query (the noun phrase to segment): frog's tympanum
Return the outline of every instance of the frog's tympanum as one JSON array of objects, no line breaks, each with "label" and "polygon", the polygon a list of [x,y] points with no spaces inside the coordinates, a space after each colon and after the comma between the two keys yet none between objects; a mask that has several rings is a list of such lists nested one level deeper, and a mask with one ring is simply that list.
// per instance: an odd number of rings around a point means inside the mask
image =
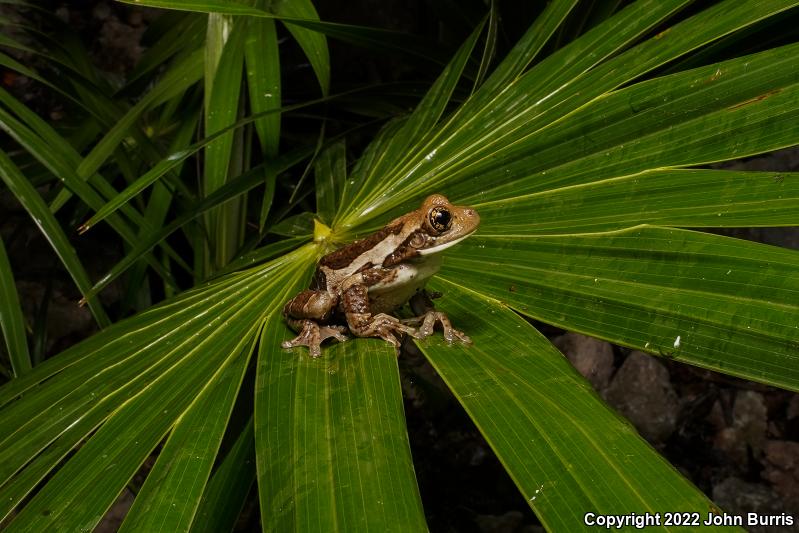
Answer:
[{"label": "frog's tympanum", "polygon": [[[282,347],[308,346],[312,357],[321,356],[320,343],[330,337],[344,342],[347,330],[358,337],[379,337],[391,343],[399,350],[402,333],[422,339],[431,335],[436,324],[440,322],[446,340],[450,342],[456,338],[465,343],[471,342],[468,336],[452,327],[446,315],[434,309],[430,298],[435,297],[424,290],[425,282],[439,270],[441,263],[441,252],[472,234],[478,228],[479,216],[473,208],[452,205],[443,195],[435,194],[425,199],[420,208],[394,220],[375,233],[322,257],[317,266],[310,289],[300,293],[286,303],[283,313],[289,325],[300,334],[294,339],[283,343]],[[390,314],[408,302],[415,317],[401,320]]]}]

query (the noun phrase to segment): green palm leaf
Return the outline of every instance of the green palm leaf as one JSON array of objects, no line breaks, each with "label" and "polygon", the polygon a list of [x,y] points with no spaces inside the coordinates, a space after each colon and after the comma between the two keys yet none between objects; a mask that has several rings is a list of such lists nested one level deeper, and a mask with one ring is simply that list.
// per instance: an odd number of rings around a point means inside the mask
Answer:
[{"label": "green palm leaf", "polygon": [[445,278],[466,286],[481,283],[480,290],[527,315],[562,327],[600,337],[657,354],[680,358],[697,365],[794,390],[799,389],[797,366],[799,336],[795,324],[799,287],[795,273],[799,259],[799,252],[712,235],[669,228],[641,226],[615,232],[557,236],[479,236],[451,255]]},{"label": "green palm leaf", "polygon": [[[65,266],[81,292],[86,295],[90,284],[89,279],[81,262],[74,249],[58,223],[37,191],[29,182],[10,158],[4,151],[0,150],[0,179],[13,194],[33,219]],[[88,300],[89,307],[100,326],[105,326],[111,323],[96,297]]]},{"label": "green palm leaf", "polygon": [[12,370],[15,377],[19,377],[31,369],[31,360],[25,333],[24,321],[15,284],[13,275],[4,244],[0,239],[0,303],[0,325],[11,364]]},{"label": "green palm leaf", "polygon": [[696,510],[706,509],[712,504],[636,434],[634,428],[606,406],[590,386],[549,342],[526,322],[499,302],[448,280],[435,286],[446,293],[446,310],[452,319],[470,332],[475,346],[453,347],[437,339],[421,343],[421,348],[487,439],[527,501],[547,529],[561,531],[578,529],[587,510],[598,514],[664,513],[676,508]]},{"label": "green palm leaf", "polygon": [[[795,173],[751,172],[689,168],[799,144],[799,84],[796,43],[687,70],[674,67],[701,59],[704,48],[799,5],[796,1],[723,1],[668,23],[689,1],[638,0],[612,16],[598,9],[589,22],[575,16],[577,1],[552,1],[483,84],[462,83],[483,30],[476,27],[412,113],[387,122],[350,170],[345,141],[331,143],[316,159],[316,216],[306,205],[276,224],[267,216],[275,189],[268,187],[250,220],[289,238],[252,251],[216,236],[210,244],[226,247],[215,279],[112,326],[0,387],[0,517],[9,519],[8,531],[92,528],[159,443],[164,445],[122,528],[130,530],[229,530],[256,479],[263,530],[424,530],[426,526],[405,427],[398,368],[392,348],[372,338],[328,346],[319,360],[279,347],[291,335],[280,314],[285,300],[305,286],[315,261],[332,247],[417,206],[421,197],[435,190],[476,208],[484,221],[479,233],[452,250],[434,286],[445,293],[440,306],[475,344],[447,346],[438,335],[417,343],[487,440],[538,518],[548,530],[585,530],[584,513],[720,512],[616,415],[523,316],[718,371],[799,392],[798,252],[681,228],[798,225],[799,189]],[[279,102],[250,105],[260,115],[238,121],[243,64],[251,92],[275,88],[280,76],[256,56],[259,48],[276,58],[274,25],[265,11],[233,1],[146,1],[150,5],[209,12],[218,25],[235,18],[232,34],[210,28],[219,41],[181,59],[81,160],[61,142],[59,162],[75,165],[69,177],[81,199],[129,238],[130,199],[205,146],[206,195],[153,233],[142,234],[123,260],[91,289],[51,215],[46,229],[85,295],[92,296],[178,228],[185,230],[199,252],[204,229],[185,226],[233,198],[240,203],[232,215],[244,216],[245,195],[310,154],[310,147],[279,155]],[[158,162],[121,194],[81,187],[109,159],[143,114],[175,100],[199,79],[205,66],[207,139]],[[312,30],[333,32],[307,2],[276,10],[306,53],[324,93],[329,87],[329,63],[324,39]],[[50,212],[10,158],[4,155],[5,179],[36,217]],[[244,151],[224,144],[253,122],[267,163],[249,168]],[[178,46],[167,39],[153,58],[172,58]],[[254,374],[254,398],[243,398],[248,367]],[[556,46],[586,24],[593,27],[564,46]],[[235,429],[229,420],[241,405],[248,405]],[[0,282],[10,287],[9,269],[0,264]],[[7,131],[25,129],[4,115]],[[46,160],[40,142],[25,142]],[[452,95],[470,94],[457,108]],[[37,125],[39,138],[55,133]],[[654,75],[664,65],[674,74]]]},{"label": "green palm leaf", "polygon": [[279,348],[280,341],[287,339],[285,328],[280,322],[264,339],[256,381],[255,430],[261,509],[265,530],[342,530],[424,531],[425,525],[405,428],[397,362],[393,348],[376,340],[359,343],[346,343],[329,349],[330,357],[311,359]]}]

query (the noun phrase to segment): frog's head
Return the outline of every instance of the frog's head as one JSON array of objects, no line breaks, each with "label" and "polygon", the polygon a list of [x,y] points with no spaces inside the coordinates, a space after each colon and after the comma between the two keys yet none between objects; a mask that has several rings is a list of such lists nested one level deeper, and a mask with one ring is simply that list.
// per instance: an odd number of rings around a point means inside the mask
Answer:
[{"label": "frog's head", "polygon": [[382,230],[371,237],[374,243],[364,239],[359,246],[363,247],[368,246],[380,253],[378,257],[383,257],[382,268],[388,268],[406,261],[425,260],[459,242],[474,232],[479,224],[479,216],[473,208],[452,205],[444,195],[434,194],[425,199],[420,208],[392,221]]},{"label": "frog's head", "polygon": [[469,207],[452,205],[444,195],[434,194],[426,198],[417,212],[417,218],[419,226],[410,244],[421,255],[429,255],[438,253],[456,244],[470,235],[477,229],[480,219],[476,211]]}]

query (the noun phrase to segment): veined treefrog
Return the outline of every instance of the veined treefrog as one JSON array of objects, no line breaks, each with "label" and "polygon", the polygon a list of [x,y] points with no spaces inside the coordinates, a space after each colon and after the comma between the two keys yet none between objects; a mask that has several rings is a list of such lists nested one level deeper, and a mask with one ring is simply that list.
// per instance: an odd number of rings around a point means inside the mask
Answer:
[{"label": "veined treefrog", "polygon": [[[289,325],[299,333],[297,337],[282,344],[284,348],[307,345],[313,358],[321,355],[320,343],[331,337],[341,341],[347,340],[343,333],[348,331],[358,337],[379,337],[391,343],[399,350],[402,333],[418,338],[431,335],[436,323],[441,323],[445,339],[451,342],[456,338],[465,343],[471,342],[468,336],[454,328],[445,314],[434,310],[430,295],[424,289],[425,282],[439,270],[441,263],[441,252],[472,234],[479,226],[479,216],[473,208],[452,205],[443,195],[435,194],[426,198],[420,208],[394,220],[372,235],[352,243],[322,257],[317,266],[310,289],[303,291],[286,303],[283,313]],[[415,318],[401,320],[389,314],[409,302]]]}]

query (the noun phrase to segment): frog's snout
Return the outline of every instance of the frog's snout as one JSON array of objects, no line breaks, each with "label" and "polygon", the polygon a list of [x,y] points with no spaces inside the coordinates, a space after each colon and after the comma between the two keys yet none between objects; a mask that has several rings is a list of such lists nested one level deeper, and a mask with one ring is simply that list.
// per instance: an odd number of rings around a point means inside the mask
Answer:
[{"label": "frog's snout", "polygon": [[479,215],[475,209],[471,208],[464,208],[463,213],[465,218],[470,221],[470,225],[475,228],[480,224],[480,219]]}]

